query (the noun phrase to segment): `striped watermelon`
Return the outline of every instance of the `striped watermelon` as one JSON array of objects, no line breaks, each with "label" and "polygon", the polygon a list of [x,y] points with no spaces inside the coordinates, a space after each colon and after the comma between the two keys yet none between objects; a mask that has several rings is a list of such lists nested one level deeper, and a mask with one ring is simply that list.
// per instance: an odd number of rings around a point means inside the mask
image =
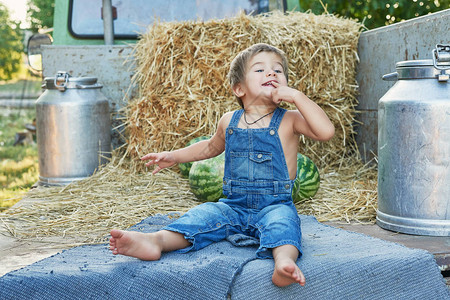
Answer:
[{"label": "striped watermelon", "polygon": [[193,163],[189,173],[189,182],[191,190],[200,202],[214,202],[219,200],[219,198],[224,198],[222,185],[224,173],[225,154],[223,153],[218,156],[206,160],[198,161]]},{"label": "striped watermelon", "polygon": [[[187,178],[189,176],[189,172],[193,163],[189,162],[187,163],[182,163],[178,164],[178,167],[180,171],[181,175]],[[187,143],[186,147],[198,142],[202,140],[210,139],[210,137],[208,136],[201,136],[191,140]]]},{"label": "striped watermelon", "polygon": [[314,196],[317,192],[319,188],[320,184],[320,179],[319,172],[316,166],[312,160],[306,156],[299,153],[297,155],[297,177],[294,183],[292,195],[294,202],[298,202],[303,199],[307,199]]}]

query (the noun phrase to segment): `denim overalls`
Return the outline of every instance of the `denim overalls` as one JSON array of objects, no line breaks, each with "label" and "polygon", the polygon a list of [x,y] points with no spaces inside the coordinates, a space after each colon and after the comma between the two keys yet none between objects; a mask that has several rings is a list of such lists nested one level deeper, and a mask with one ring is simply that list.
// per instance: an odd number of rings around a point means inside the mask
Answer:
[{"label": "denim overalls", "polygon": [[221,199],[216,203],[208,202],[193,208],[173,223],[163,229],[182,233],[192,245],[177,252],[184,252],[200,249],[214,242],[220,241],[236,234],[242,234],[259,239],[260,243],[257,253],[258,258],[272,258],[272,248],[287,244],[295,246],[301,254],[301,237],[300,220],[292,200],[291,193],[294,180],[290,180],[283,150],[278,134],[278,128],[286,110],[278,107],[272,117],[269,127],[265,128],[249,129],[238,128],[238,124],[244,110],[235,111],[226,132],[225,167],[223,182],[223,192],[227,198]]}]

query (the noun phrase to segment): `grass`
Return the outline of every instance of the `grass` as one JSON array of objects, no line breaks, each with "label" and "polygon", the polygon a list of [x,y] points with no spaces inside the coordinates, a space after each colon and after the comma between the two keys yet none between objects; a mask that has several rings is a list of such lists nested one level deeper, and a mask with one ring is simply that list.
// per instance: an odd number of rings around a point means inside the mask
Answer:
[{"label": "grass", "polygon": [[[24,145],[13,146],[16,133],[26,131],[25,124],[32,122],[36,114],[34,109],[11,109],[0,106],[0,212],[7,209],[19,201],[23,196],[38,180],[38,160],[37,147],[36,143]],[[5,81],[0,81],[0,100],[22,99],[24,97],[37,97],[42,91],[41,85],[42,81],[42,77],[33,75],[23,63],[20,69],[13,80]]]},{"label": "grass", "polygon": [[14,98],[20,98],[23,96],[30,96],[34,97],[42,92],[42,87],[41,89],[42,81],[40,78],[34,77],[30,77],[26,78],[20,78],[5,82],[0,80],[0,96],[6,96]]},{"label": "grass", "polygon": [[32,80],[28,79],[19,79],[2,83],[0,83],[0,94],[13,95],[20,98],[21,94],[34,96],[39,94],[42,90],[41,86],[43,81],[37,80],[33,78]]},{"label": "grass", "polygon": [[25,126],[26,123],[31,123],[35,116],[35,109],[15,109],[1,108],[0,111],[0,212],[10,207],[20,200],[23,196],[38,179],[38,161],[37,146],[35,141],[30,144],[13,146],[16,133],[26,131]]},{"label": "grass", "polygon": [[[22,63],[17,74],[15,74],[14,79],[8,81],[4,81],[0,80],[0,97],[5,95],[9,96],[13,95],[15,99],[23,97],[21,95],[28,96],[34,96],[40,94],[42,91],[41,84],[42,86],[42,77],[32,74],[28,67]],[[25,56],[23,60],[25,61]]]}]

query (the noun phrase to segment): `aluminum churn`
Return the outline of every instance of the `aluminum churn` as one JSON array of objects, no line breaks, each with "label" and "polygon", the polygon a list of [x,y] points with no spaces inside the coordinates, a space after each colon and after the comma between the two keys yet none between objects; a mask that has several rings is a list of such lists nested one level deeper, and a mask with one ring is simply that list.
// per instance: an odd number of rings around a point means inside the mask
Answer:
[{"label": "aluminum churn", "polygon": [[383,76],[384,80],[397,80],[393,87],[380,99],[378,107],[378,200],[377,223],[380,227],[390,230],[410,234],[440,236],[450,236],[450,73],[450,45],[437,45],[432,54],[434,59],[404,61],[396,63],[396,72]]},{"label": "aluminum churn", "polygon": [[73,181],[89,177],[98,167],[106,162],[111,150],[111,125],[108,99],[101,92],[102,85],[98,84],[96,77],[71,77],[67,72],[58,72],[55,77],[45,78],[43,86],[45,90],[36,102],[36,121],[39,167],[39,185],[65,185]]}]

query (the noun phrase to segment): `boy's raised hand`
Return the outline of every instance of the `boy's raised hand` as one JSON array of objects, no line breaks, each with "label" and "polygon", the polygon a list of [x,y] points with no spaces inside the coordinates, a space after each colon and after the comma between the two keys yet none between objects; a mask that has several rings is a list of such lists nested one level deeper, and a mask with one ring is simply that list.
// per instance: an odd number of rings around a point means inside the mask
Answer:
[{"label": "boy's raised hand", "polygon": [[272,85],[276,88],[272,90],[272,101],[278,105],[281,101],[285,101],[291,103],[293,103],[297,92],[298,93],[300,92],[299,91],[295,89],[291,88],[287,86],[281,86],[278,82],[272,81]]},{"label": "boy's raised hand", "polygon": [[148,161],[145,165],[148,167],[155,164],[157,165],[151,174],[155,174],[165,168],[171,167],[172,166],[176,164],[170,152],[162,152],[160,153],[150,153],[142,157],[141,158],[142,161]]}]

